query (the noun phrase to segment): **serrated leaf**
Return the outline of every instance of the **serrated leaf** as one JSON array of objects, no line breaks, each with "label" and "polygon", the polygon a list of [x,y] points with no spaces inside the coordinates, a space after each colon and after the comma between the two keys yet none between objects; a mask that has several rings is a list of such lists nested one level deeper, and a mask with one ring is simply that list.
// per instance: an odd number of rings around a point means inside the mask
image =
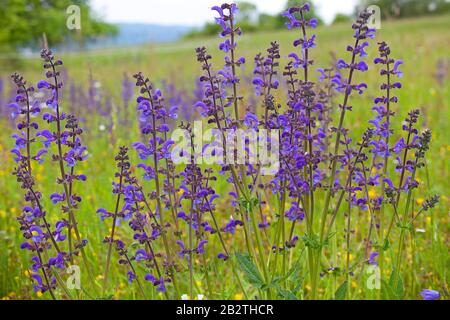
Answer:
[{"label": "serrated leaf", "polygon": [[336,291],[335,294],[335,299],[338,300],[344,300],[346,296],[348,287],[348,282],[346,281],[344,281]]},{"label": "serrated leaf", "polygon": [[301,265],[300,260],[297,260],[294,265],[290,268],[284,278],[284,279],[289,280],[293,282],[298,282],[296,281],[299,277],[299,276],[301,269]]},{"label": "serrated leaf", "polygon": [[292,292],[288,290],[284,289],[280,287],[278,287],[277,290],[278,296],[284,300],[298,300],[295,294]]},{"label": "serrated leaf", "polygon": [[389,285],[395,298],[398,299],[402,299],[404,296],[404,288],[403,281],[398,272],[394,269],[391,274],[389,281]]},{"label": "serrated leaf", "polygon": [[265,284],[260,273],[255,265],[251,260],[248,254],[244,254],[236,253],[236,258],[244,273],[247,281],[251,284],[258,288],[262,288]]}]

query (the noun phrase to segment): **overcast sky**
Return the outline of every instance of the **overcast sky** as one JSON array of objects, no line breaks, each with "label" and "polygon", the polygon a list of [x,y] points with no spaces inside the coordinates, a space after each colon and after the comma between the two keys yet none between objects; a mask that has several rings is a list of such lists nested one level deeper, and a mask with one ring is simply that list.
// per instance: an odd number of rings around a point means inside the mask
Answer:
[{"label": "overcast sky", "polygon": [[[109,22],[121,22],[150,23],[170,25],[179,25],[202,26],[205,22],[213,20],[213,14],[210,9],[213,6],[224,2],[224,0],[90,0],[96,12],[102,17]],[[314,2],[318,8],[319,14],[327,23],[331,22],[336,13],[352,13],[357,0],[315,0]],[[273,14],[278,13],[282,10],[287,0],[245,0],[256,4],[260,12]]]}]

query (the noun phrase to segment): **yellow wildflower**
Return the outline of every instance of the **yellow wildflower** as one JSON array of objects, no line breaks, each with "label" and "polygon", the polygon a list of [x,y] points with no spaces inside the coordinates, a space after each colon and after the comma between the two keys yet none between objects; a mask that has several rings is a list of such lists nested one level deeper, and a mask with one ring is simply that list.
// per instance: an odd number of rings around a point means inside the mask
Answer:
[{"label": "yellow wildflower", "polygon": [[425,199],[421,198],[417,198],[416,201],[416,203],[420,206],[424,203]]},{"label": "yellow wildflower", "polygon": [[242,293],[238,293],[234,295],[234,300],[242,300],[243,298],[243,294]]},{"label": "yellow wildflower", "polygon": [[[74,238],[76,238],[76,233],[74,229],[71,229],[71,233]],[[80,238],[82,238],[82,234],[80,232],[79,234]]]}]

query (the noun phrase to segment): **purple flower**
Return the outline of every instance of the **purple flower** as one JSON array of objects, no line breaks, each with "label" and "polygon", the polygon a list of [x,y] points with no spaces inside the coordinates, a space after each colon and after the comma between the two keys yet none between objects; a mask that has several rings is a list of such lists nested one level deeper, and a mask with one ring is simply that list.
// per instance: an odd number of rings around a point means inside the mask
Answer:
[{"label": "purple flower", "polygon": [[38,243],[42,240],[44,235],[41,228],[38,226],[33,226],[29,229],[32,237],[32,240],[37,243]]},{"label": "purple flower", "polygon": [[370,255],[368,262],[370,264],[375,266],[377,265],[377,261],[376,263],[375,258],[380,254],[377,252],[372,252]]},{"label": "purple flower", "polygon": [[42,142],[45,148],[49,148],[50,144],[54,141],[56,140],[53,134],[48,130],[41,130],[36,133],[36,137],[42,137],[46,139],[42,141]]},{"label": "purple flower", "polygon": [[265,214],[263,217],[263,222],[260,222],[258,225],[258,227],[262,229],[267,228],[270,226],[270,223],[267,222],[267,217]]},{"label": "purple flower", "polygon": [[244,225],[242,221],[238,220],[235,220],[231,218],[229,222],[227,224],[222,230],[225,232],[230,232],[228,233],[234,234],[237,226],[242,226]]},{"label": "purple flower", "polygon": [[35,292],[40,291],[44,291],[45,288],[43,284],[42,278],[41,276],[37,274],[32,274],[31,277],[37,284],[33,286]]},{"label": "purple flower", "polygon": [[219,253],[217,256],[218,258],[225,261],[229,258],[226,254],[222,253]]},{"label": "purple flower", "polygon": [[100,208],[98,209],[97,209],[96,213],[101,215],[100,216],[101,220],[103,221],[107,218],[112,216],[113,214],[109,212],[105,209],[104,208]]},{"label": "purple flower", "polygon": [[65,261],[63,255],[60,253],[58,253],[55,258],[50,258],[48,264],[49,262],[49,265],[53,266],[59,269],[63,269],[64,267]]},{"label": "purple flower", "polygon": [[394,146],[393,151],[397,154],[401,153],[404,148],[406,148],[406,145],[403,137],[401,138],[396,142]]},{"label": "purple flower", "polygon": [[62,202],[66,200],[66,197],[64,193],[60,194],[58,193],[54,193],[50,195],[50,199],[51,199],[53,204],[55,204],[59,202]]},{"label": "purple flower", "polygon": [[191,250],[186,249],[184,244],[181,240],[177,240],[176,243],[180,246],[181,250],[178,252],[177,253],[179,256],[184,258],[185,257],[189,255],[190,251]]},{"label": "purple flower", "polygon": [[152,282],[154,286],[158,286],[156,290],[159,292],[166,292],[164,277],[160,277],[160,279],[158,279],[154,276],[151,274],[146,274],[144,277],[145,280],[148,281]]},{"label": "purple flower", "polygon": [[50,83],[44,80],[40,80],[37,84],[38,89],[52,89],[53,87]]},{"label": "purple flower", "polygon": [[438,291],[429,289],[423,289],[420,293],[424,301],[425,300],[436,300],[440,298],[440,294]]},{"label": "purple flower", "polygon": [[127,278],[129,283],[133,283],[134,279],[138,278],[137,277],[137,276],[134,272],[130,271],[128,271],[127,274]]},{"label": "purple flower", "polygon": [[196,253],[200,254],[204,254],[205,252],[204,247],[203,249],[204,245],[209,241],[205,240],[201,240],[198,244],[198,245],[196,249]]}]

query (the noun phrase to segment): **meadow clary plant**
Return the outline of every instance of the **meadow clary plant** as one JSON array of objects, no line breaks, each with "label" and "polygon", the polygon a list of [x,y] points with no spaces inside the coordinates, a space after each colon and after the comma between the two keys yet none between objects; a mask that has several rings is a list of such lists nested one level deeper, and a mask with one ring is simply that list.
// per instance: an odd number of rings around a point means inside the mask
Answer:
[{"label": "meadow clary plant", "polygon": [[[114,208],[99,208],[97,212],[110,229],[104,239],[106,255],[101,297],[106,298],[111,289],[111,263],[119,263],[129,283],[136,286],[142,298],[158,296],[168,299],[192,298],[196,296],[215,298],[224,278],[231,274],[237,289],[245,298],[272,299],[320,298],[322,293],[321,279],[330,275],[343,280],[328,297],[350,299],[356,295],[350,283],[365,277],[365,270],[379,267],[380,297],[403,298],[402,264],[406,237],[413,234],[415,220],[438,204],[437,195],[425,200],[419,209],[414,209],[414,192],[420,186],[416,172],[426,165],[426,156],[431,140],[431,130],[418,131],[420,110],[410,110],[398,133],[394,131],[399,100],[395,92],[403,87],[400,82],[402,61],[393,58],[386,42],[378,42],[378,56],[372,65],[380,69],[380,93],[371,104],[374,115],[359,138],[348,129],[348,118],[355,96],[364,94],[368,84],[359,80],[369,68],[366,51],[375,32],[368,24],[372,12],[363,9],[352,26],[354,42],[346,47],[347,57],[337,59],[328,68],[316,68],[313,58],[316,46],[316,37],[311,31],[319,24],[315,18],[307,18],[310,8],[308,4],[288,9],[284,14],[287,28],[297,35],[291,52],[283,53],[279,43],[273,40],[266,51],[255,56],[250,92],[243,86],[243,66],[248,60],[239,55],[238,39],[242,32],[236,21],[236,3],[212,7],[221,28],[219,49],[224,55],[224,64],[216,68],[205,46],[194,50],[202,72],[195,86],[198,99],[191,107],[198,110],[206,127],[214,130],[214,139],[204,144],[202,134],[178,107],[184,102],[172,96],[167,106],[162,93],[140,72],[134,75],[139,93],[136,99],[141,140],[131,144],[140,160],[135,164],[127,146],[121,147],[115,159],[117,169],[112,186]],[[82,130],[75,116],[63,113],[59,94],[62,87],[59,69],[62,62],[54,58],[50,50],[42,50],[47,80],[39,81],[38,88],[50,91],[42,121],[35,120],[41,112],[39,102],[33,102],[30,96],[34,91],[19,74],[12,75],[17,88],[15,112],[19,119],[13,152],[17,166],[14,172],[25,194],[23,213],[18,219],[26,241],[21,247],[32,251],[32,271],[36,289],[50,294],[53,298],[69,298],[72,294],[65,284],[63,271],[81,256],[85,270],[91,276],[89,261],[84,250],[88,240],[80,236],[76,215],[81,199],[78,185],[87,178],[75,169],[88,155],[81,141]],[[33,163],[40,163],[47,152],[59,171],[55,178],[59,189],[48,197],[58,209],[48,209],[59,218],[55,225],[50,224],[42,201],[44,196],[33,178]],[[263,162],[251,162],[252,142],[267,142],[272,151],[276,150],[275,140],[278,144],[276,171],[271,175],[265,175]],[[235,138],[231,133],[274,131],[276,139],[259,136],[255,139],[244,137],[245,162],[234,161],[238,152],[232,148]],[[354,231],[354,216],[367,211],[367,227],[362,226],[358,237]],[[180,128],[188,141],[188,149],[177,149],[177,140],[170,132]],[[123,105],[128,105],[131,95],[130,81],[124,77],[122,84]],[[441,295],[432,290],[423,290],[423,299],[437,299]],[[200,162],[207,150],[217,163]],[[93,294],[98,294],[96,281],[91,279]],[[205,280],[206,286],[198,286],[199,277]],[[337,239],[345,239],[341,247],[336,247]],[[393,233],[398,233],[398,244],[393,241]],[[39,141],[45,148],[34,150]],[[248,101],[256,101],[256,107],[248,105]],[[392,258],[389,265],[386,258],[388,252]],[[281,67],[284,56],[289,60]]]}]

